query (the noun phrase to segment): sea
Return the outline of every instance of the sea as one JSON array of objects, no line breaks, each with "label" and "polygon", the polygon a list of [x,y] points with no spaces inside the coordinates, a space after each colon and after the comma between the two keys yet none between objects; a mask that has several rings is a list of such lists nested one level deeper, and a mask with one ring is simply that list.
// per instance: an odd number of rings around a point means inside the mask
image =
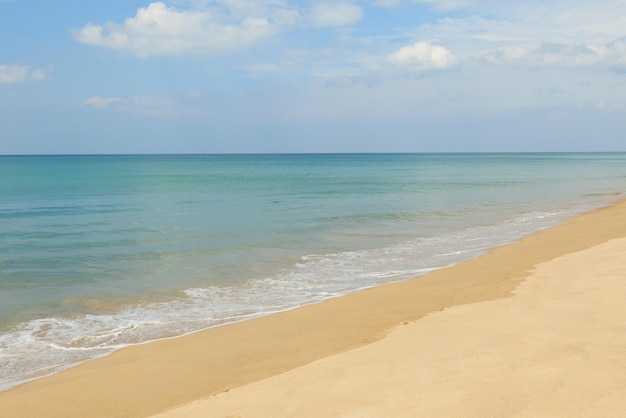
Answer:
[{"label": "sea", "polygon": [[0,156],[0,391],[108,354],[123,347],[173,337],[306,305],[385,283],[408,279],[485,254],[491,249],[561,223],[569,217],[623,200],[626,189],[626,153],[499,154],[345,154]]}]

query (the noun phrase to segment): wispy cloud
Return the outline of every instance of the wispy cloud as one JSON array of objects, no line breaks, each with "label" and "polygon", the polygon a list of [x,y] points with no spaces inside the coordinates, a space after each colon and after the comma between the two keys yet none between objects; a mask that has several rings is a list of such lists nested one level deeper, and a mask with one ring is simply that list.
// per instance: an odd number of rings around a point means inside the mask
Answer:
[{"label": "wispy cloud", "polygon": [[535,67],[601,67],[612,69],[622,70],[626,68],[626,37],[621,37],[606,45],[599,46],[580,44],[570,44],[558,42],[545,42],[535,47],[510,47],[493,50],[486,53],[484,58],[491,63],[501,65],[509,65]]},{"label": "wispy cloud", "polygon": [[37,81],[46,79],[46,74],[49,70],[36,68],[34,69],[28,65],[14,65],[0,64],[0,83],[10,84],[13,83],[18,83],[33,80]]},{"label": "wispy cloud", "polygon": [[309,17],[313,26],[318,27],[331,27],[352,25],[362,20],[364,15],[363,10],[357,5],[347,2],[318,2],[313,4],[313,5],[309,12]]},{"label": "wispy cloud", "polygon": [[121,97],[109,97],[93,96],[83,101],[82,105],[86,107],[91,107],[98,110],[109,109],[120,112],[124,112],[133,114],[160,117],[173,117],[179,115],[181,111],[176,101],[172,98],[154,95],[147,95],[143,96],[133,96],[125,98]]},{"label": "wispy cloud", "polygon": [[90,106],[97,109],[104,109],[115,103],[126,103],[125,99],[118,97],[112,97],[104,98],[99,96],[95,96],[87,99],[83,101],[82,106]]}]

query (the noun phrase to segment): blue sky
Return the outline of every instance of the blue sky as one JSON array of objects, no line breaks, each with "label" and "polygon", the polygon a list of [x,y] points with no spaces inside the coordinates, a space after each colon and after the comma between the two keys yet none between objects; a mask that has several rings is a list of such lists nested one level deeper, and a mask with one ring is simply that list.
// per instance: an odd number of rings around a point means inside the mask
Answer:
[{"label": "blue sky", "polygon": [[176,0],[158,1],[0,0],[0,154],[311,152],[626,151],[626,1],[611,0],[374,0],[304,1],[282,0]]}]

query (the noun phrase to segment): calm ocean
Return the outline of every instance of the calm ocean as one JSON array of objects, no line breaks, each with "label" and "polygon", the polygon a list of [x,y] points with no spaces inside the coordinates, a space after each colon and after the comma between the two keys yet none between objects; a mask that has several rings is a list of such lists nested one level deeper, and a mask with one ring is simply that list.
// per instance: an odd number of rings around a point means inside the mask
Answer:
[{"label": "calm ocean", "polygon": [[388,282],[406,279],[483,254],[489,249],[558,223],[565,218],[621,199],[626,188],[626,153],[608,154],[440,154],[101,156],[32,156],[0,157],[0,390],[109,353],[127,345],[186,334],[201,329],[292,308]]}]

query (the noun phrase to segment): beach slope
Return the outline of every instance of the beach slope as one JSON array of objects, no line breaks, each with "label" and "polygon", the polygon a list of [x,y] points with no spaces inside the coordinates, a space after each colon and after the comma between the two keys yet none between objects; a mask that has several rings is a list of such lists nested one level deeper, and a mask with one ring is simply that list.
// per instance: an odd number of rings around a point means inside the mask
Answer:
[{"label": "beach slope", "polygon": [[594,407],[605,417],[622,408],[618,396],[624,389],[624,363],[616,353],[624,353],[623,327],[618,323],[626,312],[617,302],[624,300],[622,280],[626,265],[626,201],[574,218],[569,223],[526,237],[519,242],[496,249],[485,256],[408,281],[385,285],[291,311],[221,327],[185,337],[126,348],[112,355],[0,393],[0,412],[9,417],[146,417],[170,410],[171,416],[367,416],[394,415],[415,416],[538,416],[577,410],[583,417]]},{"label": "beach slope", "polygon": [[367,346],[326,358],[295,370],[172,410],[157,418],[222,417],[305,417],[309,416],[350,417],[622,417],[626,408],[626,330],[624,301],[626,297],[626,239],[619,239],[539,265],[516,290],[514,297],[453,307],[398,328],[383,339]]}]

